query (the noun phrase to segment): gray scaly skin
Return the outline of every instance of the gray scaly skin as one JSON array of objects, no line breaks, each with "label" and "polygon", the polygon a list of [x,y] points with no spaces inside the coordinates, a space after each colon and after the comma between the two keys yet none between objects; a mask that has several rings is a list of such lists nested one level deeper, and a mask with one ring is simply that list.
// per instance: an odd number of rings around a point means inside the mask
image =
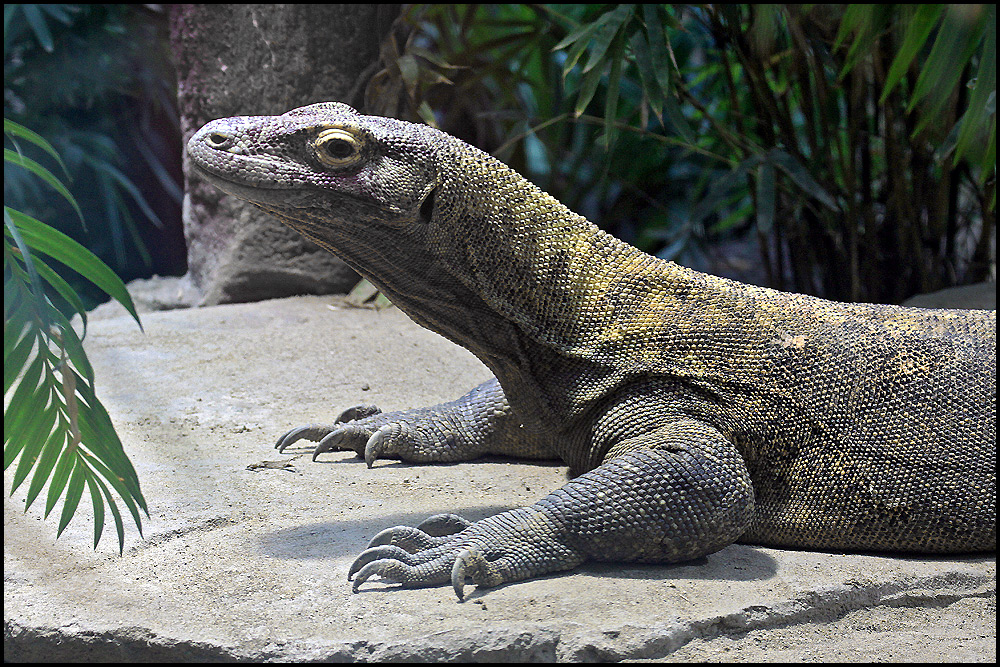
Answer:
[{"label": "gray scaly skin", "polygon": [[347,261],[416,321],[474,352],[496,377],[451,404],[387,414],[362,405],[332,424],[294,429],[277,441],[279,450],[302,438],[319,441],[314,453],[351,448],[370,465],[381,455],[422,462],[466,460],[487,453],[562,458],[576,477],[538,502],[472,524],[450,514],[433,517],[417,528],[397,527],[379,533],[350,569],[356,588],[373,575],[414,587],[452,583],[460,599],[466,579],[487,587],[574,567],[587,560],[670,563],[706,555],[736,541],[783,547],[948,553],[996,550],[996,312],[911,309],[887,305],[845,304],[741,284],[656,259],[606,234],[489,155],[439,131],[390,118],[365,116],[340,103],[322,103],[274,116],[213,120],[189,140],[188,153],[199,174],[221,189],[256,205]]}]

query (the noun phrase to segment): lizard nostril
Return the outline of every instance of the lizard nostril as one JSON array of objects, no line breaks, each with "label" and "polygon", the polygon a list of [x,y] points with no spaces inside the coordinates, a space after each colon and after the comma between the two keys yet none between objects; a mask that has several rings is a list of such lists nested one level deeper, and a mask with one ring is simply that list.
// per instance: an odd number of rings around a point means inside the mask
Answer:
[{"label": "lizard nostril", "polygon": [[231,140],[231,136],[225,133],[216,131],[209,133],[206,140],[209,145],[214,148],[223,148],[227,146]]}]

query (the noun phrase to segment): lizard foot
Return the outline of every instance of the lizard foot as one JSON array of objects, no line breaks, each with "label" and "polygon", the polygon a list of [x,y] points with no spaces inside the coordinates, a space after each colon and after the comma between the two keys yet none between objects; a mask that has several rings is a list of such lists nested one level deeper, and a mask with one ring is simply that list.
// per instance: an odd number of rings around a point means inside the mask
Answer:
[{"label": "lizard foot", "polygon": [[454,462],[474,459],[486,453],[492,453],[539,458],[551,458],[543,443],[533,441],[513,417],[496,380],[491,380],[477,387],[458,399],[434,406],[386,413],[372,405],[360,405],[343,411],[331,425],[312,424],[292,429],[280,437],[275,446],[280,452],[301,439],[317,442],[312,455],[313,461],[322,453],[335,450],[352,450],[371,467],[376,459],[392,457],[412,462]]},{"label": "lizard foot", "polygon": [[490,587],[556,570],[569,569],[584,561],[584,555],[556,540],[557,531],[552,521],[543,513],[534,508],[519,508],[473,523],[451,514],[435,515],[416,527],[398,526],[379,532],[349,568],[348,579],[354,578],[353,591],[357,592],[364,582],[375,576],[398,583],[407,588],[433,586],[450,582],[460,601],[464,598],[464,588],[468,580],[479,586]]},{"label": "lizard foot", "polygon": [[[306,425],[287,431],[276,443],[275,448],[282,451],[299,440],[309,440],[318,443],[311,454],[314,462],[321,453],[338,450],[351,450],[366,461],[369,469],[378,458],[397,458],[414,462],[438,462],[466,460],[481,455],[481,450],[445,420],[438,418],[431,408],[385,413],[374,411],[366,414],[357,407],[344,412],[332,425]],[[345,419],[353,414],[365,414],[357,419]],[[370,408],[374,406],[358,406],[362,408]]]}]

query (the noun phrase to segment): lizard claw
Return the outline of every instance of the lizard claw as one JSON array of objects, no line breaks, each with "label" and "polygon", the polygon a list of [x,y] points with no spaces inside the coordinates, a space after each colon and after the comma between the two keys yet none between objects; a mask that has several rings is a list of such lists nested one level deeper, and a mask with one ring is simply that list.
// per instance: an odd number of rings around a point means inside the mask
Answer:
[{"label": "lizard claw", "polygon": [[393,423],[382,426],[370,436],[365,445],[364,452],[364,457],[367,467],[371,468],[374,462],[383,454],[394,453],[393,441],[399,438],[405,427],[405,423]]},{"label": "lizard claw", "polygon": [[[340,443],[343,439],[343,433],[337,425],[347,424],[382,412],[377,406],[362,404],[344,410],[335,420],[333,425],[325,425],[311,424],[295,428],[288,431],[277,440],[275,447],[280,452],[299,440],[308,440],[320,443],[313,454],[313,461],[319,453],[338,449],[335,445]],[[337,435],[341,433],[339,437],[330,438]]]},{"label": "lizard claw", "polygon": [[279,452],[283,452],[286,448],[295,442],[302,439],[313,441],[319,441],[331,432],[331,427],[313,424],[292,429],[281,436],[276,443],[275,447]]},{"label": "lizard claw", "polygon": [[444,513],[440,514],[432,515],[416,526],[417,529],[431,536],[447,536],[460,532],[473,525],[473,523],[456,514]]},{"label": "lizard claw", "polygon": [[430,535],[419,528],[413,528],[406,526],[396,526],[379,532],[369,542],[368,549],[384,545],[395,545],[410,553],[436,546],[446,540]]},{"label": "lizard claw", "polygon": [[360,420],[370,416],[383,413],[381,409],[374,405],[360,404],[346,409],[335,419],[335,423],[341,423]]},{"label": "lizard claw", "polygon": [[464,588],[466,577],[471,578],[475,584],[490,587],[495,586],[504,582],[504,577],[496,567],[486,559],[477,547],[469,547],[458,554],[452,568],[451,581],[454,590],[460,602],[464,599]]},{"label": "lizard claw", "polygon": [[353,450],[357,453],[357,448],[351,445],[351,441],[368,436],[368,429],[352,423],[345,423],[334,428],[321,440],[313,451],[312,460],[315,461],[319,454],[329,451],[346,449]]},{"label": "lizard claw", "polygon": [[[358,556],[352,564],[349,570],[347,578],[350,581],[353,576],[360,571],[364,570],[369,564],[375,561],[386,560],[392,560],[407,565],[411,564],[411,554],[398,546],[385,544],[376,547],[367,549]],[[363,580],[363,579],[355,583],[355,593]],[[372,575],[370,573],[365,578]]]}]

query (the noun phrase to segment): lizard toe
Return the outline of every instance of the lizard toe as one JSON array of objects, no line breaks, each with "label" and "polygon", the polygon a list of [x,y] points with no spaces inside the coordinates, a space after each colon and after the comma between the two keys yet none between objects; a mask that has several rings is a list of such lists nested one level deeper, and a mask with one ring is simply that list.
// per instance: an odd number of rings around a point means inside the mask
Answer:
[{"label": "lizard toe", "polygon": [[292,429],[288,431],[279,438],[275,445],[279,452],[283,452],[287,447],[300,440],[319,441],[332,431],[334,426],[311,424]]},{"label": "lizard toe", "polygon": [[372,435],[372,428],[352,422],[348,422],[335,427],[321,439],[313,452],[312,458],[313,462],[322,453],[337,450],[353,450],[359,457],[364,454],[364,445]]},{"label": "lizard toe", "polygon": [[448,536],[432,536],[420,529],[407,526],[397,526],[381,531],[372,538],[368,545],[368,549],[382,545],[393,545],[401,548],[408,552],[412,553],[437,546],[448,540]]},{"label": "lizard toe", "polygon": [[375,561],[384,560],[394,560],[407,565],[414,565],[413,554],[397,546],[387,544],[383,544],[378,546],[367,549],[358,556],[350,567],[347,578],[351,580],[353,576],[363,569],[369,564]]},{"label": "lizard toe", "polygon": [[457,555],[451,573],[451,583],[460,602],[464,599],[464,588],[467,578],[471,578],[473,583],[486,587],[496,586],[504,582],[504,576],[498,567],[486,559],[478,548],[473,547],[463,550]]},{"label": "lizard toe", "polygon": [[375,405],[363,404],[359,404],[346,409],[335,419],[335,423],[341,423],[355,421],[359,420],[382,413],[381,409]]},{"label": "lizard toe", "polygon": [[445,536],[454,534],[460,532],[473,525],[473,523],[458,515],[447,513],[443,513],[430,516],[422,522],[418,524],[416,528],[431,536]]}]

